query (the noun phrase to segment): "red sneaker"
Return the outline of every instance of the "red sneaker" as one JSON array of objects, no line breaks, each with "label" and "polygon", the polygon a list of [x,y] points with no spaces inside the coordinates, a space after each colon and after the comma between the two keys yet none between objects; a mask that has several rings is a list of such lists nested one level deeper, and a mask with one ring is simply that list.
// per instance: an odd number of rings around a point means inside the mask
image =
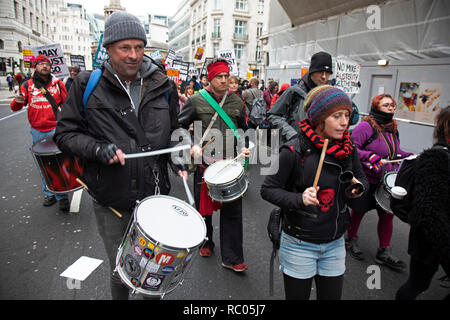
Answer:
[{"label": "red sneaker", "polygon": [[211,249],[207,248],[203,248],[201,249],[200,250],[200,256],[204,257],[208,257],[211,256],[212,252]]},{"label": "red sneaker", "polygon": [[248,266],[246,264],[228,265],[224,263],[222,263],[222,267],[230,269],[236,272],[242,272],[248,269]]}]

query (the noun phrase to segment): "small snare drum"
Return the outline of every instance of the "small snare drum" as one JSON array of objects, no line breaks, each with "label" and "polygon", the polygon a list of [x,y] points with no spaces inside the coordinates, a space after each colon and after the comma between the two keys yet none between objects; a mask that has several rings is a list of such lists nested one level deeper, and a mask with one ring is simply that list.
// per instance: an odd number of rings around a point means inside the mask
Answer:
[{"label": "small snare drum", "polygon": [[243,167],[239,162],[230,160],[220,160],[207,167],[204,173],[204,180],[208,188],[209,194],[212,199],[219,202],[231,202],[236,200],[242,196],[248,188],[248,182]]}]

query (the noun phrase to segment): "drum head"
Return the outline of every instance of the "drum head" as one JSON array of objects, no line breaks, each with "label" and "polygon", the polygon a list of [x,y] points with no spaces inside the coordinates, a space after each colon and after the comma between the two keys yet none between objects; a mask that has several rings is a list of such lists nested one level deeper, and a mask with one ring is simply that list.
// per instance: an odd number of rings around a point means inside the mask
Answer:
[{"label": "drum head", "polygon": [[49,136],[36,142],[32,147],[32,151],[36,154],[54,154],[61,153],[61,152],[58,148],[53,140],[53,136]]},{"label": "drum head", "polygon": [[395,172],[388,172],[390,173],[386,173],[384,177],[384,182],[387,187],[391,189],[393,186],[394,188],[396,177],[397,177],[397,173]]},{"label": "drum head", "polygon": [[214,184],[225,184],[230,182],[237,178],[242,174],[244,170],[242,165],[234,160],[230,165],[231,160],[222,160],[217,162],[216,162],[211,165],[205,170],[204,174],[204,178],[207,183]]},{"label": "drum head", "polygon": [[135,217],[139,226],[148,236],[164,245],[176,248],[192,248],[202,243],[206,236],[206,227],[203,219],[199,213],[191,206],[183,201],[172,197],[159,195],[161,196],[152,196],[144,199],[136,208]]}]

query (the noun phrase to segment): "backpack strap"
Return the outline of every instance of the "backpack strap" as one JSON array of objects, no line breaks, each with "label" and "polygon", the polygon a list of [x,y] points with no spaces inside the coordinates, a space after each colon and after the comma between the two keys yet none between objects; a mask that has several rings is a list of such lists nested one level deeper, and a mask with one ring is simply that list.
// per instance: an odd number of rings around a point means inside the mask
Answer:
[{"label": "backpack strap", "polygon": [[102,70],[100,69],[95,69],[95,70],[91,72],[86,88],[83,95],[83,103],[84,111],[86,114],[86,109],[87,103],[91,94],[95,88],[99,81],[102,75]]},{"label": "backpack strap", "polygon": [[370,144],[378,137],[378,133],[376,129],[375,129],[370,121],[363,120],[369,123],[372,128],[373,132],[371,136],[366,142],[362,144],[360,148],[361,150],[364,149]]}]

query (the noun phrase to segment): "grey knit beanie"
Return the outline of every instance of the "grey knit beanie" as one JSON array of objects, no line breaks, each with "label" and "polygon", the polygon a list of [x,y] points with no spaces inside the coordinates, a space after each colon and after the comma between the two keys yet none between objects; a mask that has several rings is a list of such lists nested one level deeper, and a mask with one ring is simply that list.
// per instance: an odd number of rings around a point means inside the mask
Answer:
[{"label": "grey knit beanie", "polygon": [[105,23],[105,29],[103,37],[103,46],[122,40],[127,39],[138,39],[143,41],[145,46],[147,44],[147,40],[144,28],[138,18],[135,16],[126,12],[121,11],[117,11],[110,15],[107,19]]}]

